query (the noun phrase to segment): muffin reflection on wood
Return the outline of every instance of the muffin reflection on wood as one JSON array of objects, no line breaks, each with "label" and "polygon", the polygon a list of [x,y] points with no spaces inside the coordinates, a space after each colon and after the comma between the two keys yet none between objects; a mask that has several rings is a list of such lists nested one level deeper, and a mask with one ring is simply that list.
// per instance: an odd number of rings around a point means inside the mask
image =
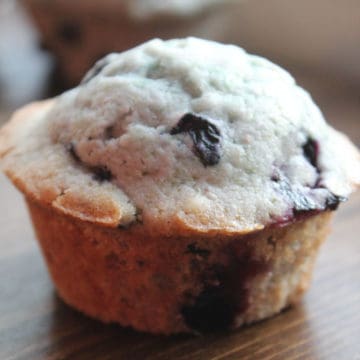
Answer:
[{"label": "muffin reflection on wood", "polygon": [[321,113],[309,96],[286,71],[264,59],[247,53],[238,47],[192,38],[167,41],[154,40],[121,54],[110,54],[96,64],[77,87],[52,100],[31,104],[18,112],[0,132],[0,154],[5,172],[25,195],[41,246],[57,290],[64,301],[85,313],[106,322],[115,322],[153,333],[205,332],[235,328],[273,315],[299,300],[309,284],[318,249],[328,232],[333,211],[360,183],[360,161],[358,151],[347,138],[327,125]]}]

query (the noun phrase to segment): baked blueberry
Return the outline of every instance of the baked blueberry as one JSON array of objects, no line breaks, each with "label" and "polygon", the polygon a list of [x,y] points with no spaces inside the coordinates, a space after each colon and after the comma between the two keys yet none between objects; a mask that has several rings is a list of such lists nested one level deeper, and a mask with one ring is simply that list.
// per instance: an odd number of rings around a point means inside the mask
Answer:
[{"label": "baked blueberry", "polygon": [[221,150],[221,134],[218,128],[208,119],[199,115],[191,113],[187,113],[181,118],[176,126],[171,130],[170,134],[174,135],[185,132],[189,134],[194,144],[194,151],[204,166],[212,166],[219,163],[221,156],[220,152]]},{"label": "baked blueberry", "polygon": [[98,167],[91,167],[91,170],[94,174],[94,179],[100,182],[106,181],[110,181],[112,178],[112,174],[106,167],[100,166]]},{"label": "baked blueberry", "polygon": [[332,211],[336,210],[341,202],[345,202],[347,199],[346,197],[336,195],[330,192],[329,191],[329,195],[326,200],[325,205],[325,210],[332,210]]},{"label": "baked blueberry", "polygon": [[318,166],[319,144],[317,141],[311,138],[308,138],[306,143],[303,146],[303,151],[304,155],[311,164],[313,166],[319,171]]}]

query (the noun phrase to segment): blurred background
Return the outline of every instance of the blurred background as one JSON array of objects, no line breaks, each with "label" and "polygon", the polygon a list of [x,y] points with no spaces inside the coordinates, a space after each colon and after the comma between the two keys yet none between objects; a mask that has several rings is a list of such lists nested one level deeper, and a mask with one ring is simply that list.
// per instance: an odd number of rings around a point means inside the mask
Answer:
[{"label": "blurred background", "polygon": [[168,0],[164,1],[144,0],[0,0],[0,123],[5,121],[15,108],[29,101],[55,95],[77,84],[85,72],[98,59],[108,52],[124,50],[153,37],[169,38],[193,35],[240,45],[250,52],[262,55],[287,68],[301,85],[310,91],[330,122],[350,135],[355,143],[360,144],[360,0],[235,0],[231,1],[211,0]]},{"label": "blurred background", "polygon": [[[360,0],[0,0],[0,127],[14,110],[27,102],[53,96],[77,84],[87,70],[98,59],[108,52],[124,50],[153,37],[169,38],[193,35],[240,45],[250,52],[260,54],[288,69],[302,86],[309,90],[331,124],[348,134],[356,144],[360,147]],[[360,191],[338,212],[333,234],[324,247],[315,276],[315,283],[302,305],[267,324],[246,329],[244,333],[219,338],[210,337],[208,344],[203,337],[188,340],[172,339],[162,340],[109,326],[105,328],[82,317],[66,307],[55,297],[31,231],[30,221],[20,195],[0,171],[0,354],[0,359],[32,359],[99,358],[95,355],[103,353],[105,358],[139,358],[139,353],[164,359],[169,354],[181,353],[181,358],[194,358],[206,348],[217,358],[228,359],[255,351],[254,358],[360,359],[360,352],[356,337],[359,332],[359,219]]]}]

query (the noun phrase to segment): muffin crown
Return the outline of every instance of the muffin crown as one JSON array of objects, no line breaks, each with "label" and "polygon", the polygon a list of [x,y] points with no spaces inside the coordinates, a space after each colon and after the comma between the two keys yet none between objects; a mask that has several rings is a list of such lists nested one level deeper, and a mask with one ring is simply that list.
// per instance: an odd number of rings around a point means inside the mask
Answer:
[{"label": "muffin crown", "polygon": [[88,73],[80,85],[46,105],[37,105],[37,111],[23,110],[0,134],[6,141],[0,147],[6,170],[22,189],[36,198],[52,203],[55,208],[77,217],[111,226],[127,226],[133,223],[155,226],[163,231],[181,231],[247,233],[271,224],[284,224],[317,212],[336,209],[360,181],[360,164],[358,151],[345,137],[327,125],[321,113],[310,97],[285,70],[260,57],[248,54],[238,47],[192,38],[168,41],[154,40],[121,54],[111,54],[98,62]]}]

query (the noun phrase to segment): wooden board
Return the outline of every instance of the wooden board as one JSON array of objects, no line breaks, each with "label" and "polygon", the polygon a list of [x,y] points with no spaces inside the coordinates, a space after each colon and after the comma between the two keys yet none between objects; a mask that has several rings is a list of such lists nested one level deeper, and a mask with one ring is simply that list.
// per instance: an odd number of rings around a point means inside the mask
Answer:
[{"label": "wooden board", "polygon": [[[21,196],[1,174],[0,177],[0,360],[79,359],[132,359],[173,360],[209,359],[213,360],[248,359],[333,359],[360,360],[360,193],[355,194],[348,203],[342,206],[336,217],[332,234],[324,245],[315,270],[313,285],[301,304],[271,319],[232,333],[225,333],[201,337],[185,336],[164,337],[148,335],[116,326],[107,326],[85,317],[65,305],[58,299],[48,275],[33,233]],[[312,77],[302,77],[302,82],[312,89],[330,121],[351,135],[356,144],[360,142],[360,103],[351,89],[342,89],[341,83],[328,84],[326,77],[322,81],[323,87],[319,88]]]},{"label": "wooden board", "polygon": [[328,241],[324,245],[316,268],[313,285],[301,304],[271,319],[235,332],[201,337],[183,336],[168,337],[152,336],[116,326],[107,326],[87,318],[64,305],[57,297],[48,275],[38,248],[20,195],[13,189],[5,178],[0,176],[0,275],[0,360],[19,359],[155,359],[159,360],[174,359],[344,359],[360,360],[360,354],[360,220],[360,193],[353,197],[351,201],[342,207],[336,218],[333,231]]}]

